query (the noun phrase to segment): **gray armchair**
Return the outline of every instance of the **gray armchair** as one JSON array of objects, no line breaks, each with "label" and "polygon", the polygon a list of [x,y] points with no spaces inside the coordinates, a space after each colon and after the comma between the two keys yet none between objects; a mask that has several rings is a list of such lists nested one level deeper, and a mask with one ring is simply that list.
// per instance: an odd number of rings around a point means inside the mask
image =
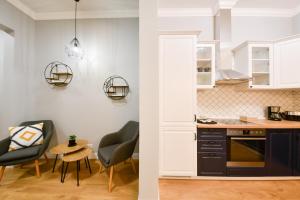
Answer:
[{"label": "gray armchair", "polygon": [[35,124],[40,123],[44,123],[43,130],[44,141],[42,145],[39,145],[18,150],[10,152],[8,151],[10,143],[10,139],[9,137],[1,141],[0,142],[0,167],[1,165],[0,174],[0,182],[2,178],[4,173],[5,167],[8,166],[22,164],[26,162],[35,161],[36,173],[38,177],[40,176],[39,163],[38,159],[44,154],[46,160],[48,163],[48,159],[45,153],[45,152],[49,145],[52,136],[54,131],[54,126],[52,121],[48,120],[43,120],[41,121],[34,121],[24,122],[19,125],[22,126],[26,126]]},{"label": "gray armchair", "polygon": [[132,155],[134,151],[139,135],[139,123],[134,121],[129,121],[125,126],[115,133],[109,134],[103,137],[99,145],[98,153],[98,157],[102,165],[100,169],[100,173],[102,170],[102,166],[110,169],[109,192],[111,192],[112,186],[112,178],[113,174],[114,166],[115,165],[121,162],[125,162],[126,160],[130,159],[131,164],[134,172],[136,173],[135,165],[132,159]]}]

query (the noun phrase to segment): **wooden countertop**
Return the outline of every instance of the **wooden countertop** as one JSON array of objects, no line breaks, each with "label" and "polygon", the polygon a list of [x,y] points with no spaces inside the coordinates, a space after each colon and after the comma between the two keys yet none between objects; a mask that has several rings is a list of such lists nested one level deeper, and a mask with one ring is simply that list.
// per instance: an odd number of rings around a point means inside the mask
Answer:
[{"label": "wooden countertop", "polygon": [[296,121],[287,121],[285,120],[281,121],[277,121],[265,120],[257,119],[255,120],[248,120],[249,124],[226,124],[222,123],[214,124],[202,124],[198,123],[197,126],[199,128],[221,128],[240,129],[256,129],[254,128],[263,129],[300,129],[300,122]]}]

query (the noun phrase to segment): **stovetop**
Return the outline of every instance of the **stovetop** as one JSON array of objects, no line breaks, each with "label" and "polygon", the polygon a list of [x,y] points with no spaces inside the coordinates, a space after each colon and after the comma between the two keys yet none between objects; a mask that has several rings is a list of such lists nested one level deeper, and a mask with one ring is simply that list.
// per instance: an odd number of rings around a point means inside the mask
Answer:
[{"label": "stovetop", "polygon": [[254,124],[250,122],[241,121],[238,119],[214,119],[214,121],[216,121],[218,123],[226,124],[241,125]]},{"label": "stovetop", "polygon": [[241,121],[238,119],[201,119],[203,120],[198,120],[198,123],[207,124],[223,124],[238,125],[245,125],[254,124],[250,122]]}]

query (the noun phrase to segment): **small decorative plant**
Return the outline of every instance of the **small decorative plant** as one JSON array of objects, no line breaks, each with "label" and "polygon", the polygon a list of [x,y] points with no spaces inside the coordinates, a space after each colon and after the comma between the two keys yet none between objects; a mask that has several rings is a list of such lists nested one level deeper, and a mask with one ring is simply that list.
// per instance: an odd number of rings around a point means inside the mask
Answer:
[{"label": "small decorative plant", "polygon": [[69,142],[68,146],[71,147],[76,146],[77,145],[76,140],[76,135],[70,135],[69,138]]}]

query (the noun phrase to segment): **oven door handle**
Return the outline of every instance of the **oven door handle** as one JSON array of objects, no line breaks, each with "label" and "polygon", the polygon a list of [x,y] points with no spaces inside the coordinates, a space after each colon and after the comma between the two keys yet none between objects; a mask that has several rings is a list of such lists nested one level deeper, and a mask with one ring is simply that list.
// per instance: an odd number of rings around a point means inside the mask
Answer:
[{"label": "oven door handle", "polygon": [[229,139],[234,140],[266,140],[266,138],[264,137],[232,137]]}]

